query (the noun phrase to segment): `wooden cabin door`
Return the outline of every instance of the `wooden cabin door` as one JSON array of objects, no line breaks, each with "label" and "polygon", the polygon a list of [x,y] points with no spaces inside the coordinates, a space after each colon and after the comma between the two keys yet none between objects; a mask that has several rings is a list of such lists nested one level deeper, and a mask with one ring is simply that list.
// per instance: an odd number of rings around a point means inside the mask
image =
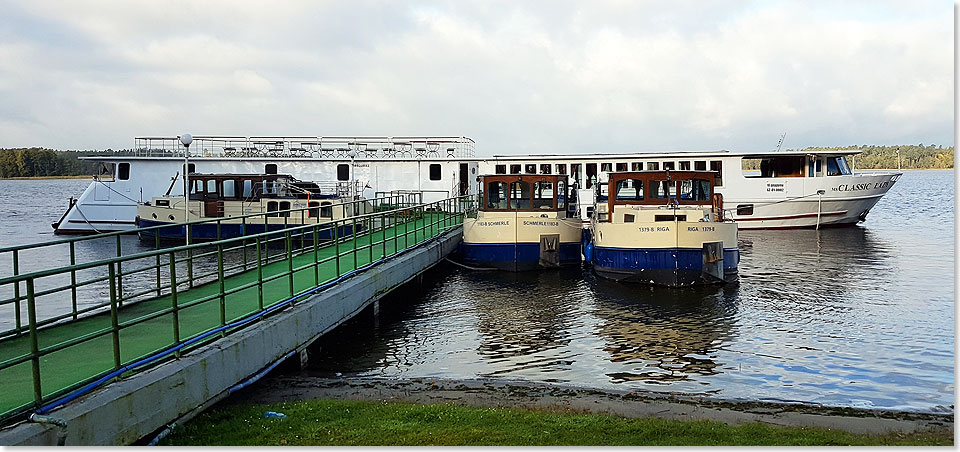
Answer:
[{"label": "wooden cabin door", "polygon": [[223,201],[204,201],[204,217],[223,217]]}]

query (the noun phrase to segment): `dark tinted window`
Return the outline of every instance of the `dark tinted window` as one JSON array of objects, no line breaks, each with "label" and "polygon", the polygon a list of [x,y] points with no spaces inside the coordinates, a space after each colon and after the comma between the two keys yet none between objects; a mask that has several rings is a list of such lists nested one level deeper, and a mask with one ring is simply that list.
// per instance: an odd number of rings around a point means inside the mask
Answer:
[{"label": "dark tinted window", "polygon": [[441,164],[430,164],[429,169],[429,173],[430,180],[441,180]]},{"label": "dark tinted window", "polygon": [[277,174],[277,164],[266,164],[265,167],[265,174]]},{"label": "dark tinted window", "polygon": [[117,180],[128,180],[130,171],[130,163],[119,163],[117,167]]},{"label": "dark tinted window", "polygon": [[496,165],[495,168],[495,173],[498,174],[506,174],[506,165]]},{"label": "dark tinted window", "polygon": [[350,169],[348,164],[338,164],[337,169],[337,180],[341,181],[345,181],[349,180],[350,176]]}]

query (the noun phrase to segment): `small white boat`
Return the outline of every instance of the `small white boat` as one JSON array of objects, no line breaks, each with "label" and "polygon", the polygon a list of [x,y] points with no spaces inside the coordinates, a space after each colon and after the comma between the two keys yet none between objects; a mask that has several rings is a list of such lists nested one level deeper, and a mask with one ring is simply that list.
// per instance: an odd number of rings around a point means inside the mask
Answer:
[{"label": "small white boat", "polygon": [[[189,221],[213,220],[191,225],[191,240],[212,240],[237,237],[310,224],[323,224],[350,217],[369,210],[363,200],[350,203],[349,187],[323,189],[317,183],[300,181],[288,175],[276,174],[191,174],[190,179],[190,197],[188,206],[184,206],[184,196],[162,196],[138,205],[136,223],[138,228],[176,224]],[[142,240],[166,239],[183,240],[186,233],[182,226],[137,231]],[[353,234],[352,223],[341,223],[336,233],[330,227],[319,230],[321,240]]]},{"label": "small white boat", "polygon": [[597,275],[610,279],[673,286],[684,286],[734,281],[737,277],[739,258],[737,243],[737,223],[722,218],[722,196],[714,192],[714,173],[706,171],[641,171],[610,173],[608,184],[598,184],[594,213],[583,253]]},{"label": "small white boat", "polygon": [[463,240],[458,251],[461,258],[465,263],[483,267],[492,267],[504,270],[517,271],[559,267],[565,265],[581,265],[581,245],[582,223],[575,213],[575,203],[570,199],[566,176],[556,175],[489,175],[480,177],[483,191],[476,218],[465,218]]}]

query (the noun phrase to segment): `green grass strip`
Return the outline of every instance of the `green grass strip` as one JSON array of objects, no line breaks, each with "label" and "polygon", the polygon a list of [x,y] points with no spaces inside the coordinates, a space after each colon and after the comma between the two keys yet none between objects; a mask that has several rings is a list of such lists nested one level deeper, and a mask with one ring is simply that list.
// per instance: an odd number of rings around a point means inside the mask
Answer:
[{"label": "green grass strip", "polygon": [[[841,445],[953,445],[952,432],[944,431],[903,434],[865,435],[818,428],[786,427],[755,423],[734,426],[712,421],[685,421],[654,418],[626,418],[607,415],[506,408],[476,408],[449,404],[435,405],[420,405],[398,402],[365,402],[320,399],[263,405],[255,404],[236,404],[219,406],[178,427],[159,444],[164,445],[229,445],[266,446],[286,445],[335,446],[362,445],[422,446],[429,445],[458,446],[595,446],[760,445],[764,446]],[[264,418],[265,411],[283,412],[286,419]]]}]

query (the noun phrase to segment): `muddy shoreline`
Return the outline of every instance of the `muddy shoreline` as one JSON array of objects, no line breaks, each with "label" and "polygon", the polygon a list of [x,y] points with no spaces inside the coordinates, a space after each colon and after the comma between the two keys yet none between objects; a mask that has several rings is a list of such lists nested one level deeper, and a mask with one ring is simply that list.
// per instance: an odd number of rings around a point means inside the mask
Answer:
[{"label": "muddy shoreline", "polygon": [[341,400],[398,401],[422,404],[450,403],[478,407],[517,407],[576,412],[604,413],[626,417],[654,417],[683,420],[711,420],[734,425],[755,422],[798,427],[817,427],[843,430],[860,434],[882,434],[927,431],[953,431],[953,413],[943,414],[821,406],[811,404],[733,401],[686,395],[635,391],[609,391],[552,384],[480,379],[460,380],[429,378],[391,379],[368,377],[322,377],[299,374],[283,374],[268,377],[220,403],[221,407],[241,403],[267,403],[328,398]]}]

